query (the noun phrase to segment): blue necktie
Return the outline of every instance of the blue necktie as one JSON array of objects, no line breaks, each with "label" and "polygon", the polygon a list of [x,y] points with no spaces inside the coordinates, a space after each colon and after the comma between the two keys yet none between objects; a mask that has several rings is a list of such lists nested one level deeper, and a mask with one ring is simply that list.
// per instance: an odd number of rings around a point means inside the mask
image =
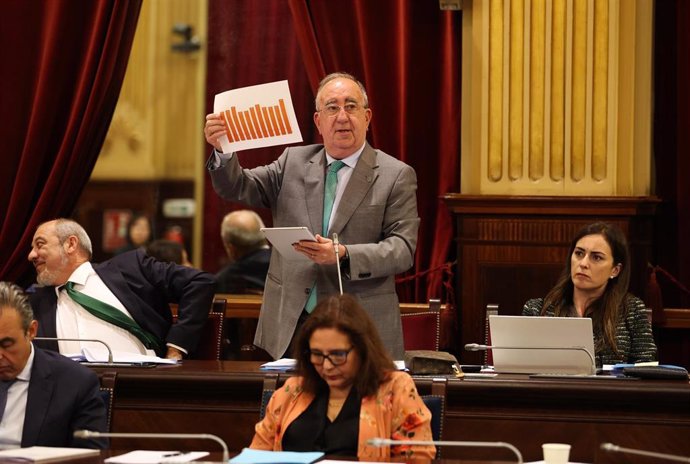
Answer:
[{"label": "blue necktie", "polygon": [[0,381],[0,423],[2,422],[2,418],[4,414],[6,406],[8,394],[8,391],[11,386],[17,379],[6,381]]},{"label": "blue necktie", "polygon": [[[328,228],[336,195],[337,185],[338,179],[337,174],[339,170],[345,166],[345,163],[339,160],[337,160],[329,165],[325,183],[322,229],[322,236],[326,237],[328,233]],[[308,299],[305,305],[305,310],[309,313],[311,313],[317,304],[317,297],[316,284],[314,284],[312,288]]]}]

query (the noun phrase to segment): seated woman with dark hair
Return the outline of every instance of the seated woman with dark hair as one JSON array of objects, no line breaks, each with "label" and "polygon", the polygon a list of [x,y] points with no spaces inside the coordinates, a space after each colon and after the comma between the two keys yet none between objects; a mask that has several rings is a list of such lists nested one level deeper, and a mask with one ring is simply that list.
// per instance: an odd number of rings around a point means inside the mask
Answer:
[{"label": "seated woman with dark hair", "polygon": [[370,317],[353,296],[343,295],[331,297],[319,303],[314,311],[301,327],[294,348],[299,376],[289,378],[281,389],[276,390],[269,402],[265,418],[256,425],[250,448],[281,451],[321,451],[330,455],[355,456],[361,460],[389,460],[434,459],[435,446],[395,446],[378,448],[368,445],[367,441],[372,438],[388,438],[398,440],[431,440],[431,414],[418,395],[414,381],[407,373],[396,371],[394,363],[388,354]]},{"label": "seated woman with dark hair", "polygon": [[586,317],[592,318],[597,365],[608,364],[646,362],[656,360],[657,351],[645,305],[641,300],[628,292],[630,276],[630,259],[627,241],[621,230],[610,224],[599,222],[581,228],[572,241],[564,269],[555,286],[545,297],[527,301],[523,309],[523,315],[534,316]]}]

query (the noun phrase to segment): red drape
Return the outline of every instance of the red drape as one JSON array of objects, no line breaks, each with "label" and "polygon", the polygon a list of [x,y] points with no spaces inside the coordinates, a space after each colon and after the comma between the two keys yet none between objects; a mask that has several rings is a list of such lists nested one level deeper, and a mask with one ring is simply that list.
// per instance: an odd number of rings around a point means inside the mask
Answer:
[{"label": "red drape", "polygon": [[34,275],[26,258],[34,230],[40,222],[71,213],[82,189],[88,180],[106,134],[118,97],[126,67],[142,0],[59,0],[51,1],[17,0],[3,3],[0,18],[0,42],[3,46],[0,74],[0,112],[4,120],[0,128],[0,139],[3,146],[0,176],[0,279],[16,281],[26,284]]},{"label": "red drape", "polygon": [[[243,0],[209,0],[208,72],[207,77],[207,113],[213,112],[213,96],[229,89],[288,79],[292,99],[304,143],[314,143],[316,131],[312,121],[313,107],[313,96],[302,61],[287,3],[282,0],[249,1]],[[204,188],[203,268],[216,273],[227,260],[220,236],[220,226],[223,216],[233,210],[245,208],[242,204],[225,202],[216,195],[207,176]],[[269,163],[280,155],[282,147],[268,147],[239,153],[241,164],[246,167],[253,167]],[[260,214],[268,226],[272,223],[269,210],[259,210]],[[206,145],[205,156],[211,153],[211,147]]]},{"label": "red drape", "polygon": [[[362,80],[367,88],[373,117],[368,139],[372,145],[406,162],[416,169],[418,177],[418,198],[421,223],[414,273],[438,266],[447,260],[453,237],[451,219],[438,197],[446,192],[459,191],[460,73],[460,13],[439,11],[438,3],[394,0],[353,0],[345,2],[290,0],[288,14],[292,16],[293,25],[282,2],[265,1],[260,4],[212,1],[210,9],[210,31],[217,43],[209,43],[209,95],[230,88],[266,82],[290,71],[296,72],[289,80],[294,104],[308,103],[305,113],[298,117],[302,131],[311,130],[312,139],[316,137],[311,119],[314,95],[318,81],[327,73],[338,71],[351,72]],[[212,240],[219,244],[219,219],[232,205],[220,205],[207,182],[205,244]],[[405,295],[401,295],[402,300],[426,300],[427,296],[441,296],[441,273],[432,273],[427,281],[423,278]],[[246,166],[262,164],[277,157],[281,149],[275,147],[271,150],[241,155]],[[205,251],[205,266],[215,260],[223,247]],[[223,54],[225,59],[217,62],[213,59],[216,54]],[[258,54],[266,56],[263,60],[252,60]],[[245,60],[258,61],[249,65]],[[272,13],[280,17],[273,20]]]}]

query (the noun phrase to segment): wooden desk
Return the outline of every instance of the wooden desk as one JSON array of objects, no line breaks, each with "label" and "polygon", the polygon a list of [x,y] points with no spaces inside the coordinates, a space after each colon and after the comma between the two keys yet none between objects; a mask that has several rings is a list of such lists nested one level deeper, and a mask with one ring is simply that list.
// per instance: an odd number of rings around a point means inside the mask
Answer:
[{"label": "wooden desk", "polygon": [[[262,295],[221,294],[216,294],[215,299],[226,299],[225,318],[241,318],[258,319],[262,302]],[[401,313],[409,313],[425,311],[429,309],[429,304],[419,303],[400,303],[400,309]],[[443,309],[446,305],[441,305],[439,310]]]},{"label": "wooden desk", "polygon": [[[445,440],[478,440],[510,442],[520,449],[526,461],[541,459],[541,443],[553,441],[572,443],[571,461],[593,462],[599,443],[610,442],[622,446],[690,456],[690,383],[683,381],[533,379],[516,375],[484,379],[449,380],[444,435]],[[116,432],[152,432],[213,433],[225,440],[231,450],[237,452],[250,443],[258,417],[263,378],[258,362],[218,361],[186,361],[182,366],[158,366],[152,369],[120,368],[118,372],[112,429]],[[479,459],[484,458],[511,460],[499,452],[461,448],[445,448],[443,458]],[[114,440],[113,447],[123,449],[148,449],[152,444],[139,440]],[[415,378],[420,394],[428,394],[431,388],[431,378]],[[111,369],[97,368],[98,373]]]}]

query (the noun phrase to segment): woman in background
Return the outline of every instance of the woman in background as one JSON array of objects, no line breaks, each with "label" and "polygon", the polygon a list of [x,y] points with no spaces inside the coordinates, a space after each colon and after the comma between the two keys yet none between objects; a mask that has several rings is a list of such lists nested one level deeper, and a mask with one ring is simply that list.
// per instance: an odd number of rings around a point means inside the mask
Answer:
[{"label": "woman in background", "polygon": [[555,287],[543,298],[528,300],[524,307],[523,316],[588,317],[592,319],[597,365],[608,364],[646,362],[656,360],[657,351],[645,305],[641,300],[628,292],[630,276],[630,255],[626,239],[621,230],[610,224],[599,222],[581,228],[572,241],[564,269]]},{"label": "woman in background", "polygon": [[153,233],[150,219],[146,215],[140,214],[134,214],[128,223],[127,227],[126,244],[115,251],[115,255],[129,251],[144,247],[151,241]]},{"label": "woman in background", "polygon": [[321,451],[328,455],[355,456],[361,460],[389,460],[434,459],[435,446],[405,446],[375,447],[368,444],[370,438],[388,438],[398,440],[431,440],[430,413],[419,396],[414,382],[408,374],[398,371],[383,345],[376,329],[368,314],[353,297],[345,295],[331,297],[321,302],[299,330],[294,350],[299,375],[288,379],[282,388],[276,390],[268,404],[265,418],[256,425],[251,448],[280,451]]}]

